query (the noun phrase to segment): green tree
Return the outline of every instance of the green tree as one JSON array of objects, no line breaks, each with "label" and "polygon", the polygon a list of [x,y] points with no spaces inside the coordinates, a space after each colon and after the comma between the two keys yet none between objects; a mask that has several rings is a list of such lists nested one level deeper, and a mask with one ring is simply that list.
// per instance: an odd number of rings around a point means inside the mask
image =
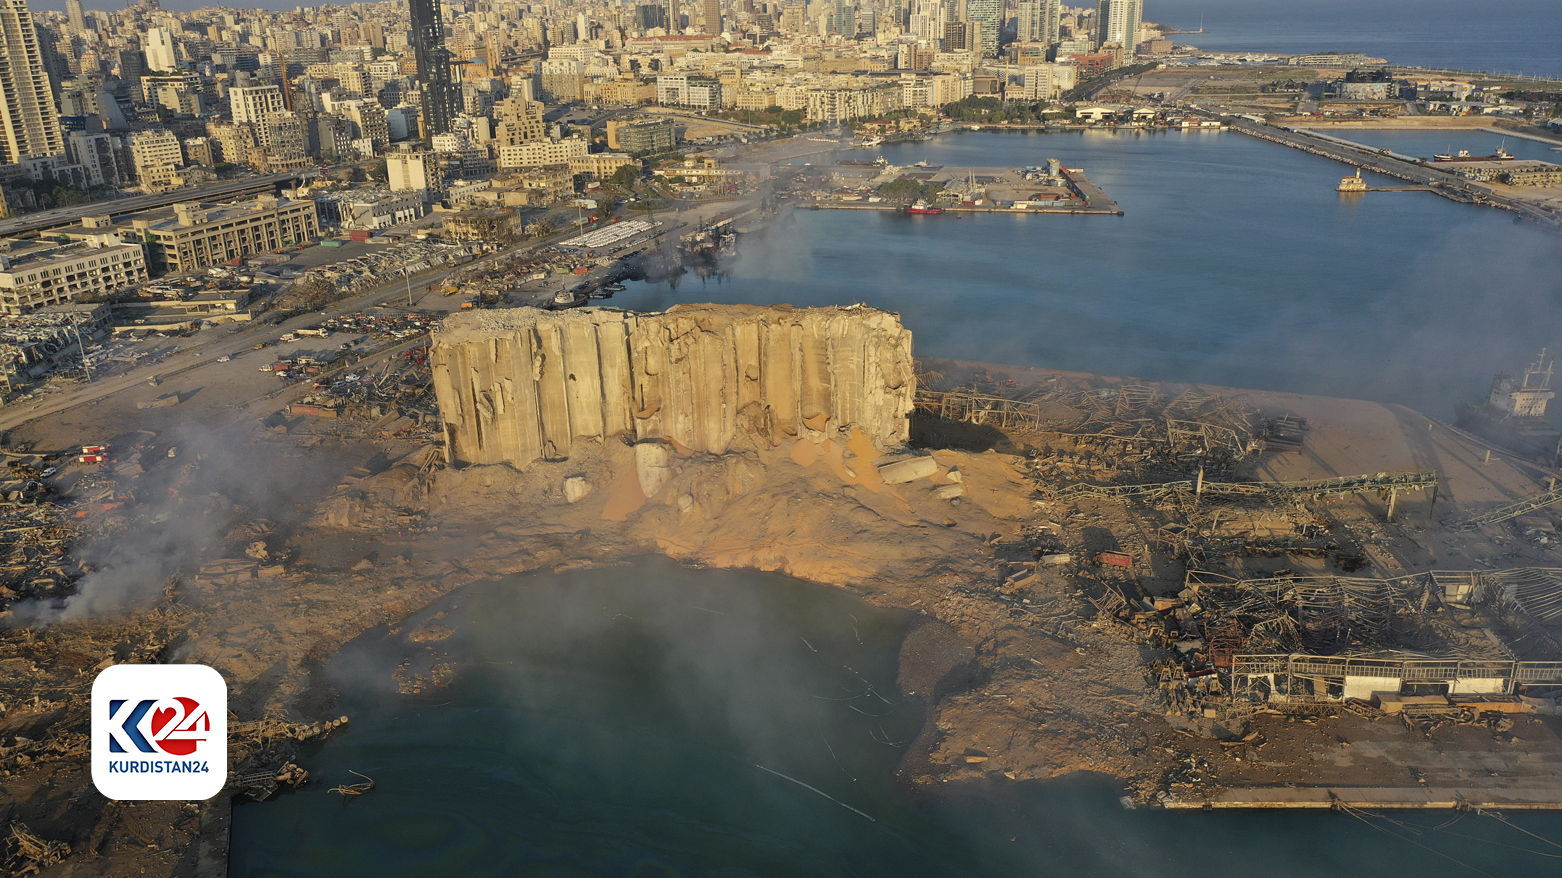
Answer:
[{"label": "green tree", "polygon": [[911,201],[920,196],[923,190],[923,185],[916,180],[905,178],[900,178],[880,186],[879,194],[887,199]]},{"label": "green tree", "polygon": [[640,179],[640,172],[637,166],[630,165],[624,165],[617,169],[609,180],[611,184],[622,187],[627,187],[631,186]]}]

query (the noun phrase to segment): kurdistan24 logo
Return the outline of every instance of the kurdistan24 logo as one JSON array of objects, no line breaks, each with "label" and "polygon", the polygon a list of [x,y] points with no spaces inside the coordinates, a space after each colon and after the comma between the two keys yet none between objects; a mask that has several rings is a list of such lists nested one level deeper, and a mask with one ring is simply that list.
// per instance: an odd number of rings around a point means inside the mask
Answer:
[{"label": "kurdistan24 logo", "polygon": [[[138,752],[149,754],[159,753],[176,756],[189,756],[196,752],[198,745],[209,736],[211,728],[210,716],[196,700],[184,696],[160,701],[145,699],[133,703],[127,700],[110,700],[110,751],[114,753]],[[146,730],[141,729],[144,721],[148,724]]]},{"label": "kurdistan24 logo", "polygon": [[225,784],[227,771],[226,683],[217,671],[202,665],[124,665],[107,668],[94,681],[92,697],[92,773],[95,786],[108,798],[120,800],[200,800],[215,796]]}]

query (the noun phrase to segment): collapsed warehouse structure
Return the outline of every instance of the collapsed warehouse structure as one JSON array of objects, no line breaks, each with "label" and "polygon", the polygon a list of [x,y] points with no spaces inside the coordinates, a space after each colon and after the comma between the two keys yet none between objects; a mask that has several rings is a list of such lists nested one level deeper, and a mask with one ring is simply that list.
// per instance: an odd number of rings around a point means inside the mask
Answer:
[{"label": "collapsed warehouse structure", "polygon": [[[1245,479],[1242,467],[1269,452],[1299,452],[1307,439],[1308,422],[1291,416],[1265,418],[1221,397],[1191,389],[1170,399],[1141,384],[1081,388],[1053,378],[1054,388],[1025,390],[993,382],[940,389],[935,374],[922,376],[916,405],[928,415],[998,428],[1033,445],[1026,453],[1040,508],[1075,519],[1098,520],[1108,508],[1133,503],[1143,543],[1124,532],[1108,552],[1066,543],[1063,526],[1045,521],[1031,535],[1039,566],[1070,562],[1098,616],[1174,658],[1151,664],[1150,675],[1174,713],[1238,718],[1261,706],[1304,711],[1344,706],[1424,715],[1551,709],[1562,694],[1562,570],[1525,568],[1468,572],[1427,572],[1393,579],[1281,571],[1265,576],[1246,572],[1245,558],[1309,559],[1348,573],[1368,564],[1377,524],[1346,525],[1320,500],[1375,493],[1389,522],[1403,493],[1420,492],[1435,505],[1440,479],[1434,471],[1392,472],[1288,482]],[[1148,594],[1132,571],[1136,558],[1154,554],[1183,564],[1182,589],[1174,596]],[[1562,495],[1554,489],[1445,525],[1458,533],[1546,508]]]},{"label": "collapsed warehouse structure", "polygon": [[1293,704],[1360,699],[1391,709],[1403,704],[1458,706],[1458,699],[1439,701],[1439,696],[1478,696],[1468,703],[1490,702],[1481,696],[1550,696],[1562,690],[1562,569],[1520,568],[1477,572],[1429,572],[1389,579],[1338,577],[1289,577],[1239,581],[1190,572],[1186,597],[1205,619],[1202,628],[1216,633],[1206,646],[1211,665],[1228,676],[1236,696]]}]

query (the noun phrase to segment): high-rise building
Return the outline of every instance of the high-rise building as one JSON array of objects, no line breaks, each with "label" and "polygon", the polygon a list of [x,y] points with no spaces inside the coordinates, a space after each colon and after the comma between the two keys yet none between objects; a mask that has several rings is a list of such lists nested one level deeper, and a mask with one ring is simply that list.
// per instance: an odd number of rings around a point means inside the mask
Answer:
[{"label": "high-rise building", "polygon": [[702,0],[702,33],[714,36],[720,35],[722,31],[721,12],[720,0]]},{"label": "high-rise building", "polygon": [[460,89],[452,79],[451,56],[443,42],[443,26],[440,0],[408,0],[413,30],[413,47],[422,98],[420,119],[424,137],[450,132],[454,118],[459,114],[462,105]]},{"label": "high-rise building", "polygon": [[149,30],[146,35],[145,52],[148,70],[158,72],[172,72],[178,70],[178,65],[172,33],[168,28],[156,27]]},{"label": "high-rise building", "polygon": [[833,0],[825,9],[823,16],[823,33],[827,35],[841,35],[851,39],[856,33],[856,7],[842,0]]},{"label": "high-rise building", "polygon": [[65,154],[64,141],[51,85],[44,65],[36,29],[25,0],[0,0],[0,164],[13,164],[25,157]]},{"label": "high-rise building", "polygon": [[1097,11],[1098,44],[1102,46],[1113,43],[1121,46],[1124,61],[1133,59],[1142,13],[1143,0],[1099,0]]},{"label": "high-rise building", "polygon": [[665,9],[666,27],[669,33],[677,34],[682,32],[681,15],[679,0],[662,0]]},{"label": "high-rise building", "polygon": [[805,3],[799,2],[791,2],[781,7],[780,29],[783,33],[794,34],[802,32],[806,24],[807,8]]},{"label": "high-rise building", "polygon": [[284,111],[284,103],[280,88],[274,85],[263,86],[248,86],[231,88],[228,93],[232,118],[235,123],[247,123],[253,125],[262,123],[268,115]]},{"label": "high-rise building", "polygon": [[1016,22],[1016,36],[1019,41],[1051,44],[1059,41],[1060,15],[1060,0],[1021,0],[1017,5]]},{"label": "high-rise building", "polygon": [[655,28],[667,28],[667,12],[665,6],[658,4],[640,4],[635,7],[635,25],[637,30],[646,31]]},{"label": "high-rise building", "polygon": [[424,191],[441,189],[441,176],[433,153],[404,146],[399,150],[386,154],[388,185],[392,191],[410,190],[419,190]]},{"label": "high-rise building", "polygon": [[77,33],[84,33],[87,29],[81,0],[67,0],[66,9],[69,25],[72,30]]},{"label": "high-rise building", "polygon": [[1004,0],[967,0],[966,7],[968,21],[979,26],[976,47],[984,57],[995,57],[998,53],[999,36],[1003,25]]},{"label": "high-rise building", "polygon": [[972,41],[969,34],[973,28],[971,23],[960,21],[944,21],[942,31],[942,49],[946,52],[968,52],[972,50]]}]

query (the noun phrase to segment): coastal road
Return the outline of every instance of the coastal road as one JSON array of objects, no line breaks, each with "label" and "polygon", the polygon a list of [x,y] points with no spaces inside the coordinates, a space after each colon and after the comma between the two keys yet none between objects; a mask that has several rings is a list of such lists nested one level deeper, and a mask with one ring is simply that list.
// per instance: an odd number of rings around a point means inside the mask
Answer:
[{"label": "coastal road", "polygon": [[[274,341],[287,332],[319,323],[325,320],[363,310],[390,296],[394,297],[407,286],[407,278],[395,275],[380,286],[332,304],[322,311],[305,313],[276,324],[253,325],[237,332],[221,334],[200,342],[156,364],[134,367],[122,374],[82,384],[71,390],[51,395],[31,405],[14,405],[0,408],[0,430],[9,430],[36,419],[48,416],[143,385],[154,376],[164,379],[201,367],[216,368],[232,364],[218,364],[214,361],[222,356],[236,357],[263,341]],[[428,287],[456,271],[478,266],[488,261],[511,256],[554,243],[561,234],[524,247],[495,252],[470,262],[445,266],[411,277],[413,296],[427,295]],[[247,359],[237,368],[252,368]],[[440,300],[454,305],[458,299]]]}]

